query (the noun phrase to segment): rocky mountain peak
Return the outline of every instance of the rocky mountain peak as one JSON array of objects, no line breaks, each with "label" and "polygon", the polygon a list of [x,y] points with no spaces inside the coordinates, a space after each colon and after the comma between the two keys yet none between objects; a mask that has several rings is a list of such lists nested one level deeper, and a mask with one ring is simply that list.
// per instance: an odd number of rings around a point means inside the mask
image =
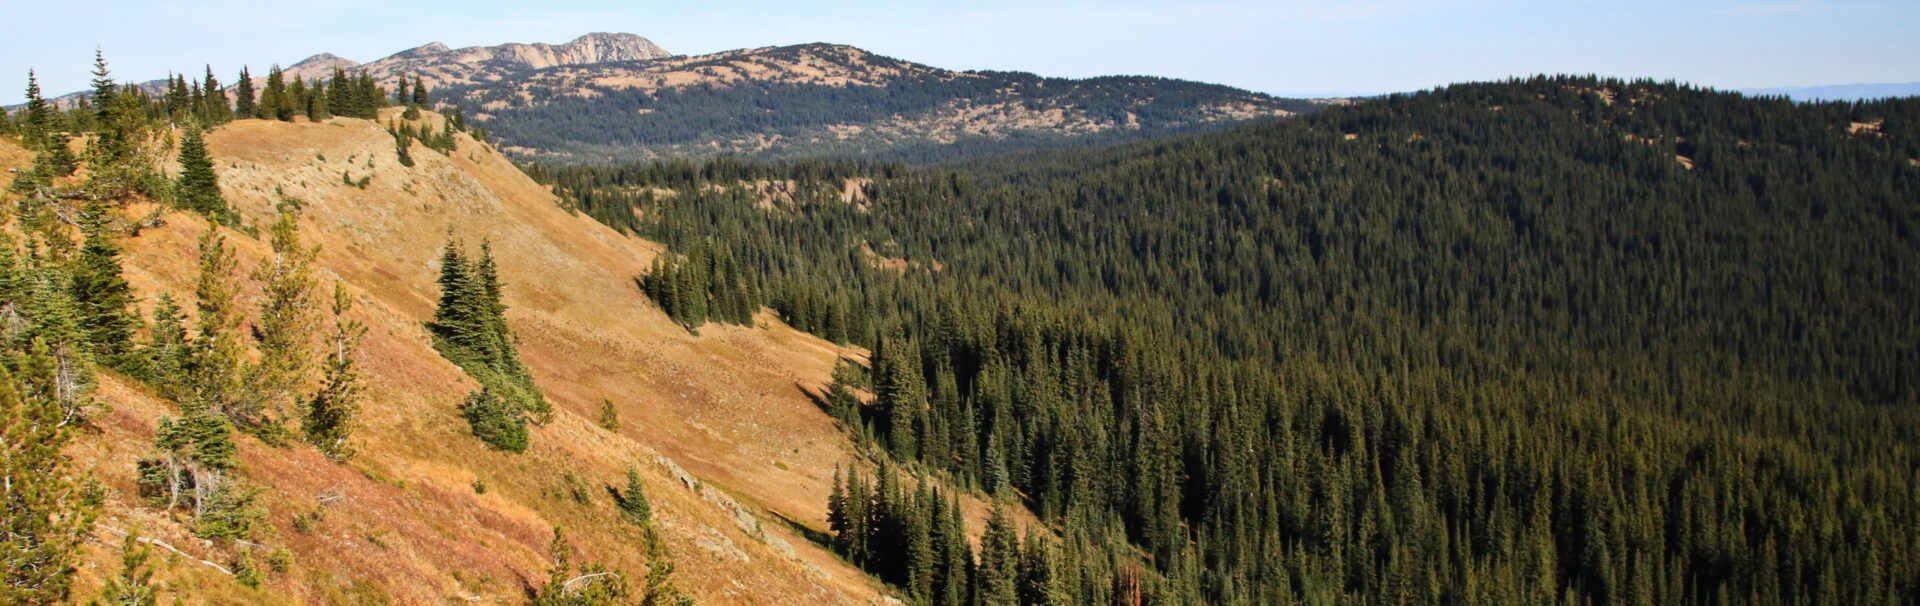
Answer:
[{"label": "rocky mountain peak", "polygon": [[442,42],[435,41],[424,45],[403,51],[394,55],[393,58],[423,58],[446,54],[452,50]]}]

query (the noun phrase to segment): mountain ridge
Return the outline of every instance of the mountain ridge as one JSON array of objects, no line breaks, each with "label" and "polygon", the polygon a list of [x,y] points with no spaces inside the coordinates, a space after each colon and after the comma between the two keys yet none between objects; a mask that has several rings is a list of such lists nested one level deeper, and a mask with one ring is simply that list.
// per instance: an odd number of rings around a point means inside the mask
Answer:
[{"label": "mountain ridge", "polygon": [[[308,80],[329,78],[338,70],[367,73],[380,85],[395,91],[403,78],[426,84],[436,104],[456,106],[476,125],[500,136],[505,150],[518,159],[572,163],[640,159],[670,155],[788,157],[812,154],[934,161],[1010,150],[1055,148],[1175,135],[1306,113],[1343,102],[1337,99],[1288,99],[1221,85],[1145,76],[1112,76],[1078,79],[1044,77],[1024,72],[951,70],[888,57],[845,44],[819,43],[737,49],[699,55],[674,55],[636,34],[595,32],[562,44],[520,43],[455,48],[433,41],[364,64],[323,51],[283,69],[287,75]],[[88,92],[57,97],[55,104],[69,108]],[[167,80],[141,85],[151,94],[166,91]],[[253,72],[255,91],[264,90],[266,73]]]}]

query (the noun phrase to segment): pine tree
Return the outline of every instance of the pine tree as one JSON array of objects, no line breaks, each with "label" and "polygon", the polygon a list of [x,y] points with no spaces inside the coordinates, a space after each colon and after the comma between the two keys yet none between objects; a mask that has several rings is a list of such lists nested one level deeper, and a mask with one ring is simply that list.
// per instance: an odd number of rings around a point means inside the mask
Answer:
[{"label": "pine tree", "polygon": [[101,50],[97,48],[92,82],[93,94],[91,101],[96,111],[95,124],[95,135],[88,143],[88,167],[95,171],[120,160],[126,152],[126,147],[130,142],[126,140],[128,133],[121,132],[120,121],[114,116],[119,104],[116,100],[118,85],[112,80]]},{"label": "pine tree", "polygon": [[358,412],[360,395],[363,389],[356,364],[356,350],[365,330],[360,322],[348,319],[344,316],[351,306],[352,300],[342,285],[336,282],[333,300],[334,329],[331,338],[332,351],[325,356],[323,386],[309,401],[303,431],[307,440],[331,459],[344,462],[356,454],[350,439],[353,427],[353,416]]},{"label": "pine tree", "polygon": [[202,89],[206,98],[205,104],[207,111],[202,120],[209,124],[222,124],[232,120],[234,112],[230,105],[225,92],[208,65],[205,73]]},{"label": "pine tree", "polygon": [[394,96],[393,104],[410,104],[411,98],[409,91],[409,82],[404,75],[398,78],[397,90]]},{"label": "pine tree", "polygon": [[353,84],[343,68],[336,67],[333,71],[325,89],[327,93],[327,103],[330,110],[334,115],[353,117],[358,117],[358,113],[352,102],[352,94]]},{"label": "pine tree", "polygon": [[1018,605],[1017,587],[1018,537],[1003,508],[996,502],[981,542],[979,582],[979,597],[982,604],[990,606]]},{"label": "pine tree", "polygon": [[147,562],[150,558],[150,548],[140,541],[137,530],[127,534],[122,543],[121,573],[108,581],[98,602],[103,606],[155,606],[158,602],[157,588],[153,586],[151,580],[154,572]]},{"label": "pine tree", "polygon": [[272,258],[256,268],[251,277],[262,284],[265,297],[261,305],[258,322],[253,331],[260,355],[259,360],[248,368],[246,380],[248,391],[236,419],[251,419],[258,423],[253,428],[275,433],[281,421],[295,417],[294,407],[313,361],[313,336],[320,320],[313,297],[317,283],[311,266],[319,248],[304,246],[300,240],[297,216],[291,212],[282,212],[271,229]]},{"label": "pine tree", "polygon": [[69,147],[70,136],[59,122],[57,110],[40,96],[40,90],[34,72],[30,70],[26,95],[27,101],[23,110],[26,114],[24,143],[36,153],[33,173],[45,179],[72,175],[78,167],[78,160]]},{"label": "pine tree", "polygon": [[417,74],[414,79],[414,84],[410,99],[411,105],[424,109],[431,109],[430,101],[426,85]]},{"label": "pine tree", "polygon": [[0,364],[0,476],[6,480],[0,503],[0,579],[0,604],[51,604],[64,602],[68,598],[79,550],[89,538],[101,496],[90,480],[76,482],[62,450],[71,439],[74,426],[58,401],[38,394],[46,392],[33,384],[50,382],[54,378],[40,369],[50,368],[48,348],[38,341],[32,345],[20,379]]},{"label": "pine tree", "polygon": [[324,121],[332,117],[333,113],[329,102],[329,92],[326,88],[324,82],[316,79],[309,88],[311,92],[306,107],[306,114],[310,121],[317,122]]},{"label": "pine tree", "polygon": [[131,85],[122,88],[112,82],[103,58],[97,51],[93,95],[95,103],[94,135],[87,146],[88,178],[86,188],[94,198],[116,198],[135,192],[156,196],[164,194],[168,186],[156,166],[157,162],[147,148],[150,137],[146,103],[143,93]]},{"label": "pine tree", "polygon": [[396,157],[398,162],[405,167],[411,167],[416,164],[410,153],[412,142],[411,137],[406,130],[396,130]]},{"label": "pine tree", "polygon": [[256,102],[255,93],[251,77],[244,65],[235,84],[235,98],[234,115],[238,119],[260,118],[260,112]]},{"label": "pine tree", "polygon": [[126,280],[121,276],[120,249],[108,231],[113,211],[107,201],[95,199],[84,208],[80,221],[85,240],[74,266],[70,287],[71,295],[77,306],[81,326],[96,358],[111,367],[133,376],[143,377],[148,375],[144,361],[133,350],[133,336],[140,327],[139,317],[132,311],[134,297]]},{"label": "pine tree", "polygon": [[181,170],[174,184],[174,202],[177,207],[199,213],[216,223],[230,223],[234,218],[219,188],[217,176],[213,169],[213,164],[207,152],[204,139],[198,128],[188,127],[183,139],[179,156]]},{"label": "pine tree", "polygon": [[627,473],[627,487],[619,494],[619,506],[623,515],[631,522],[641,527],[650,527],[651,515],[651,507],[638,473],[635,467],[629,466]]},{"label": "pine tree", "polygon": [[181,399],[186,393],[191,365],[191,351],[186,329],[186,315],[170,293],[162,292],[157,299],[149,344],[147,348],[152,377],[162,394],[172,399]]},{"label": "pine tree", "polygon": [[[199,273],[196,285],[196,333],[192,350],[189,396],[193,402],[221,415],[235,416],[241,387],[240,380],[244,352],[240,339],[240,327],[243,317],[238,307],[239,285],[234,274],[238,265],[233,249],[227,245],[219,227],[211,225],[199,240]],[[252,419],[237,419],[243,425],[249,425]]]},{"label": "pine tree", "polygon": [[183,76],[176,74],[170,74],[168,80],[168,90],[164,98],[164,107],[170,121],[177,124],[188,122],[188,115],[191,110],[190,95]]},{"label": "pine tree", "polygon": [[278,65],[273,65],[270,69],[267,84],[260,101],[260,118],[265,119],[273,119],[289,123],[293,120],[299,100],[291,95],[285,82],[284,73]]},{"label": "pine tree", "polygon": [[530,606],[611,606],[627,603],[629,590],[625,578],[594,563],[581,566],[576,571],[572,564],[572,550],[561,527],[555,525],[553,542],[550,552],[554,564],[549,573],[549,580],[545,586],[534,592],[529,602]]},{"label": "pine tree", "polygon": [[842,541],[842,536],[850,531],[847,516],[847,499],[840,466],[836,464],[832,477],[832,485],[828,503],[828,516],[829,530],[833,535],[833,543],[837,551]]},{"label": "pine tree", "polygon": [[599,414],[599,424],[602,428],[612,432],[619,432],[619,423],[617,411],[610,399],[604,399]]},{"label": "pine tree", "polygon": [[528,446],[528,431],[525,419],[519,411],[484,385],[481,390],[470,393],[461,406],[462,415],[469,423],[471,432],[478,438],[496,449],[517,453],[524,452]]},{"label": "pine tree", "polygon": [[292,113],[284,121],[292,121],[292,116],[306,116],[310,113],[311,95],[304,78],[295,75],[290,78],[291,81],[287,88],[286,97],[288,108]]}]

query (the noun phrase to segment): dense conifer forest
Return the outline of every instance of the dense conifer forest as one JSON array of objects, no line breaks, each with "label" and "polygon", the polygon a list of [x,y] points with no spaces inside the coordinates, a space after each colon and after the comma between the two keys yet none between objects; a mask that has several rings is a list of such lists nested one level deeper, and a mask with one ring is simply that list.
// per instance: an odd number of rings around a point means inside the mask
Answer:
[{"label": "dense conifer forest", "polygon": [[[1920,592],[1920,497],[1914,473],[1920,358],[1920,100],[1800,104],[1653,82],[1543,76],[1400,95],[1224,133],[1063,153],[1033,153],[931,168],[851,162],[671,162],[604,168],[527,168],[581,212],[702,259],[729,258],[747,291],[801,329],[873,349],[867,403],[840,384],[824,400],[883,463],[877,486],[850,477],[832,505],[841,552],[926,603],[1332,603],[1347,595],[1367,603],[1901,603]],[[895,467],[1029,508],[1052,529],[1020,540],[1009,527],[989,528],[977,558],[953,554],[949,507],[937,490],[906,488]]]}]

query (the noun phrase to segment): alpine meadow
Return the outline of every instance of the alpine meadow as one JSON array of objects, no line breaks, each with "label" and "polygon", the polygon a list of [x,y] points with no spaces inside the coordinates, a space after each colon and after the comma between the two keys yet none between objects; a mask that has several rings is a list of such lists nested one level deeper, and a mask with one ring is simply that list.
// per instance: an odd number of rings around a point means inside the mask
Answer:
[{"label": "alpine meadow", "polygon": [[[1366,96],[1272,95],[1174,74],[1062,77],[996,69],[952,70],[836,43],[783,44],[682,56],[635,34],[590,33],[562,44],[422,45],[365,64],[328,53],[262,70],[250,56],[142,55],[186,63],[163,79],[129,80],[109,61],[149,51],[113,43],[85,58],[32,54],[21,103],[0,114],[0,330],[0,604],[902,604],[920,606],[1387,604],[1915,604],[1920,588],[1920,97],[1800,101],[1669,79],[1528,73]],[[43,91],[54,71],[91,60],[86,91]],[[920,7],[843,18],[905,26]],[[1284,69],[1249,55],[1210,68]],[[461,23],[515,22],[487,6]],[[1057,66],[1092,55],[1065,52],[1028,59]],[[1550,49],[1504,66],[1569,58]],[[1092,26],[1062,39],[1105,40]]]}]

